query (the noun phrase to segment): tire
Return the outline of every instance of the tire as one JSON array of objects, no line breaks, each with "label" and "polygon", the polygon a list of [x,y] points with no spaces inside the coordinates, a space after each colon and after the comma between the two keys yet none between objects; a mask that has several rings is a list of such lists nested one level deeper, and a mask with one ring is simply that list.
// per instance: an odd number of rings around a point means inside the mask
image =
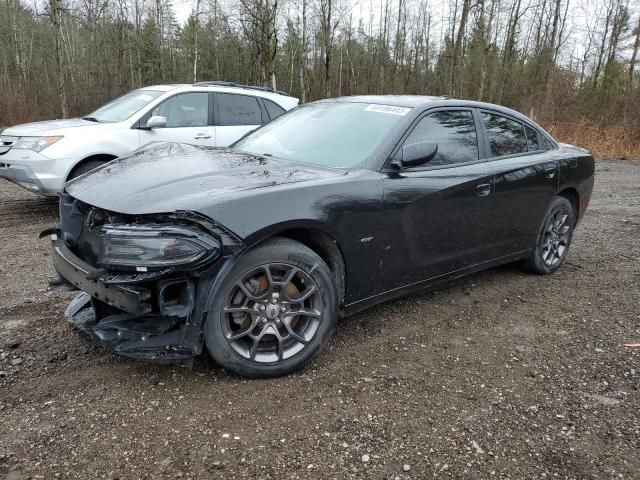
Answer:
[{"label": "tire", "polygon": [[247,377],[262,378],[282,376],[300,369],[315,358],[328,343],[336,327],[338,315],[338,300],[337,291],[331,270],[316,253],[304,245],[286,238],[274,238],[243,254],[223,280],[208,306],[208,316],[204,329],[206,346],[212,358],[230,372]]},{"label": "tire", "polygon": [[558,196],[554,198],[548,209],[536,240],[536,245],[531,255],[526,261],[525,265],[528,270],[534,273],[544,275],[553,273],[562,265],[568,253],[576,223],[576,213],[574,207],[566,198]]},{"label": "tire", "polygon": [[69,181],[87,173],[107,163],[107,161],[95,160],[89,160],[74,167],[68,176],[67,181]]}]

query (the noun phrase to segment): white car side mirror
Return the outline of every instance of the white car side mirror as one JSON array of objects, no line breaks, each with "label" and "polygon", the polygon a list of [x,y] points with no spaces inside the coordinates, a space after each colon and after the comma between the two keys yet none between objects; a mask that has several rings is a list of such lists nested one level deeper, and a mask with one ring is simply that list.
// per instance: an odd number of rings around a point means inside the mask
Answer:
[{"label": "white car side mirror", "polygon": [[147,121],[146,126],[146,128],[152,129],[157,128],[162,128],[166,127],[167,121],[166,117],[160,116],[153,116]]}]

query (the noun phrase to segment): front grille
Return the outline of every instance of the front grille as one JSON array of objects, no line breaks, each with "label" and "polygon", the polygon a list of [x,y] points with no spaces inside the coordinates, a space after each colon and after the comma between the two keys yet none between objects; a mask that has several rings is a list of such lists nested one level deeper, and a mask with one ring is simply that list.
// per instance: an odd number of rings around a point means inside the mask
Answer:
[{"label": "front grille", "polygon": [[108,217],[103,210],[87,205],[75,199],[67,194],[62,194],[60,201],[60,229],[62,238],[69,248],[80,258],[91,265],[96,266],[100,251],[101,242],[100,237],[101,226],[108,221]]},{"label": "front grille", "polygon": [[77,244],[78,255],[86,262],[96,266],[98,257],[100,253],[101,241],[99,233],[103,222],[100,222],[102,211],[92,207],[84,216],[82,225],[82,229],[78,237]]},{"label": "front grille", "polygon": [[13,144],[17,141],[19,137],[13,136],[8,136],[4,135],[6,136],[0,136],[0,155],[2,155],[8,152],[11,148]]}]

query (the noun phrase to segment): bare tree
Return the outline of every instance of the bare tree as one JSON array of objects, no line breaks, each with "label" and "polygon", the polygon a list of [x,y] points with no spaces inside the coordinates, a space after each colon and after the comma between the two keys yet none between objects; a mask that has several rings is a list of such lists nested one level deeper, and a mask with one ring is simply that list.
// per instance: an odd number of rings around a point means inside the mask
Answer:
[{"label": "bare tree", "polygon": [[62,6],[62,0],[50,0],[50,17],[54,30],[54,46],[58,69],[58,86],[60,102],[60,110],[63,118],[67,118],[69,113],[68,110],[68,103],[66,90],[65,71],[63,47],[62,20],[63,7]]},{"label": "bare tree", "polygon": [[638,24],[635,29],[635,40],[633,48],[633,52],[631,57],[629,69],[629,83],[631,87],[633,84],[634,76],[634,72],[638,56],[638,51],[640,48],[640,15],[638,19]]}]

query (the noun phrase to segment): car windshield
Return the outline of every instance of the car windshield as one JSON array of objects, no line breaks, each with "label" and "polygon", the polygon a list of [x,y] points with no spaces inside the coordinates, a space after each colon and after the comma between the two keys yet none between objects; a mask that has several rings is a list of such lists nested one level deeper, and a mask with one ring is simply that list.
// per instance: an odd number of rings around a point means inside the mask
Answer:
[{"label": "car windshield", "polygon": [[124,95],[106,104],[83,118],[93,121],[100,122],[117,122],[124,121],[144,107],[163,93],[162,91],[148,90],[135,90]]},{"label": "car windshield", "polygon": [[265,155],[303,163],[336,168],[348,168],[358,165],[371,155],[390,131],[411,108],[374,104],[346,102],[323,102],[303,106],[287,114],[282,116],[236,143],[233,148],[258,155]]}]

